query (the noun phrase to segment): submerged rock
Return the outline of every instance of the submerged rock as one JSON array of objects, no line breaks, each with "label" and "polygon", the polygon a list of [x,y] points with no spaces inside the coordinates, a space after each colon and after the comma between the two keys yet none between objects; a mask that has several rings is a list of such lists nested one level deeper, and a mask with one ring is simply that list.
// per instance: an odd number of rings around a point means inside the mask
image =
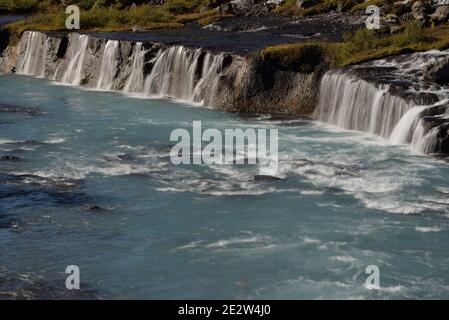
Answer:
[{"label": "submerged rock", "polygon": [[11,105],[4,104],[0,104],[0,113],[22,113],[32,115],[40,115],[41,113],[37,108],[21,106]]},{"label": "submerged rock", "polygon": [[254,178],[255,181],[278,181],[283,180],[280,178],[275,176],[267,175],[255,175]]},{"label": "submerged rock", "polygon": [[12,273],[4,269],[0,271],[0,300],[88,300],[105,299],[99,293],[88,284],[83,284],[82,290],[67,290],[64,285],[60,286],[64,279],[55,280],[47,279],[40,275],[27,273]]},{"label": "submerged rock", "polygon": [[94,204],[90,204],[89,206],[89,210],[94,211],[102,210],[100,209],[102,208]]},{"label": "submerged rock", "polygon": [[0,161],[18,161],[22,159],[19,158],[14,156],[10,156],[6,155],[8,156],[2,156],[0,157]]}]

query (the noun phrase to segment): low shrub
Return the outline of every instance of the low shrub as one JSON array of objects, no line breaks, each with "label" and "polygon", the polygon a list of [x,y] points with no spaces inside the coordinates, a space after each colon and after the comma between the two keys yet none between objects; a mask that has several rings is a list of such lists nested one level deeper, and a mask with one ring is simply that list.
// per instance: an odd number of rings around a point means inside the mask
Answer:
[{"label": "low shrub", "polygon": [[0,13],[23,13],[32,12],[37,10],[39,6],[39,1],[37,0],[0,0]]},{"label": "low shrub", "polygon": [[271,63],[281,70],[289,70],[303,72],[313,72],[318,66],[325,65],[334,65],[334,53],[330,45],[319,43],[301,43],[299,44],[294,44],[280,45],[266,48],[260,52],[260,56],[263,61]]}]

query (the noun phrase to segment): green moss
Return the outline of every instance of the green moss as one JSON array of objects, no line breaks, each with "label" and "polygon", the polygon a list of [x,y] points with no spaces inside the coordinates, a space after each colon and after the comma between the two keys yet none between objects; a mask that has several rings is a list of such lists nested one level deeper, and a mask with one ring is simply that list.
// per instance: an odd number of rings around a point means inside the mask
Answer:
[{"label": "green moss", "polygon": [[196,13],[192,13],[184,14],[176,16],[176,21],[179,23],[185,24],[189,22],[196,21],[202,25],[206,25],[219,20],[230,15],[223,15],[216,9],[212,9],[205,11]]},{"label": "green moss", "polygon": [[[201,24],[207,24],[224,18],[216,8],[220,4],[225,0],[168,0],[164,5],[144,5],[132,6],[133,3],[142,3],[147,1],[115,0],[65,0],[66,4],[76,3],[82,9],[80,13],[80,26],[83,31],[121,31],[130,30],[137,25],[145,29],[170,28],[182,28],[186,22],[197,21]],[[31,16],[25,21],[13,24],[8,27],[19,36],[23,31],[31,29],[46,31],[52,31],[65,30],[65,21],[67,16],[63,7],[55,4],[56,0],[49,0],[40,3],[40,7],[45,2],[47,7],[46,13],[41,12]],[[11,1],[9,0],[0,0],[1,1]],[[23,1],[32,1],[30,0],[20,0]]]},{"label": "green moss", "polygon": [[266,48],[260,52],[261,58],[265,61],[270,61],[278,67],[282,69],[295,70],[305,72],[315,70],[317,66],[324,65],[330,67],[341,67],[347,65],[356,64],[368,61],[406,53],[426,51],[433,49],[445,50],[449,48],[449,25],[432,28],[423,28],[416,22],[413,21],[406,24],[402,32],[394,35],[386,35],[374,30],[361,29],[353,34],[345,35],[345,41],[341,43],[305,43],[281,45]]},{"label": "green moss", "polygon": [[284,2],[280,4],[277,8],[275,8],[273,12],[277,14],[288,16],[300,15],[300,10],[297,6],[297,0],[285,0]]},{"label": "green moss", "polygon": [[343,11],[349,10],[363,2],[363,0],[309,0],[304,2],[301,8],[298,8],[297,4],[297,0],[286,0],[278,7],[273,11],[276,13],[287,16],[311,16],[330,12],[330,11],[339,9]]},{"label": "green moss", "polygon": [[290,70],[302,72],[312,72],[318,67],[324,65],[333,65],[334,54],[331,48],[328,44],[320,43],[302,43],[300,44],[296,44],[280,45],[266,48],[260,52],[260,56],[263,61],[268,62],[276,66],[277,68],[285,70]]},{"label": "green moss", "polygon": [[207,11],[210,9],[218,7],[222,3],[227,1],[219,0],[168,0],[165,5],[171,13],[178,15],[183,14],[193,13],[197,13]]},{"label": "green moss", "polygon": [[360,3],[352,7],[351,10],[353,12],[364,10],[366,10],[367,7],[371,5],[379,6],[383,4],[386,1],[382,0],[368,0],[368,1]]},{"label": "green moss", "polygon": [[433,42],[429,34],[429,30],[424,28],[416,21],[412,21],[407,24],[402,32],[394,35],[386,35],[376,30],[360,29],[352,35],[345,35],[345,41],[340,47],[337,53],[337,64],[342,65],[351,64],[362,61],[372,59],[372,57],[390,55],[396,53],[401,53],[405,50],[410,51],[429,44]]},{"label": "green moss", "polygon": [[[94,4],[90,3],[91,8],[87,10],[81,10],[80,15],[80,25],[82,30],[87,31],[120,31],[131,30],[135,24],[145,29],[172,28],[182,28],[186,22],[197,21],[201,24],[206,24],[218,20],[222,18],[218,10],[208,10],[200,12],[200,8],[206,8],[214,5],[214,0],[197,0],[196,3],[179,0],[169,0],[165,5],[145,5],[129,7],[125,9],[121,9],[122,4],[105,7],[101,6],[103,2],[96,0]],[[46,31],[54,31],[65,30],[65,21],[67,16],[62,8],[58,8],[48,13],[39,13],[32,16],[23,21],[13,24],[8,27],[18,38],[24,31],[32,29]],[[177,9],[173,11],[188,12],[182,15],[177,15],[172,12],[175,5]]]}]

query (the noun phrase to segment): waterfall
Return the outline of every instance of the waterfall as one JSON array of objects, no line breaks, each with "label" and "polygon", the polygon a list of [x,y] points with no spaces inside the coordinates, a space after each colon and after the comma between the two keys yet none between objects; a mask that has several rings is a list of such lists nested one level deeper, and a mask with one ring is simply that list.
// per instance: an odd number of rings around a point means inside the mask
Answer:
[{"label": "waterfall", "polygon": [[67,55],[70,60],[70,62],[62,78],[62,82],[65,83],[75,85],[80,85],[82,80],[82,76],[84,61],[86,55],[89,38],[87,35],[76,35],[76,34],[71,37],[70,42],[69,49],[68,47]]},{"label": "waterfall", "polygon": [[139,42],[134,47],[132,59],[132,70],[130,75],[124,87],[123,91],[129,93],[137,93],[142,92],[144,84],[144,74],[143,70],[144,68],[144,64],[145,52],[143,48],[143,44]]},{"label": "waterfall", "polygon": [[115,90],[147,96],[166,97],[174,98],[202,105],[214,106],[219,81],[223,72],[224,54],[214,54],[202,49],[193,49],[182,46],[165,47],[159,44],[148,45],[150,49],[146,50],[142,42],[132,43],[122,42],[115,40],[105,40],[75,33],[70,33],[66,42],[61,48],[62,36],[51,36],[41,32],[26,31],[21,40],[21,51],[16,68],[19,73],[45,77],[68,84],[86,86],[100,90]]},{"label": "waterfall", "polygon": [[435,127],[428,132],[426,132],[422,118],[418,124],[413,135],[411,143],[411,149],[414,153],[421,154],[426,154],[435,152],[438,141],[437,136],[439,128]]},{"label": "waterfall", "polygon": [[420,121],[420,116],[423,111],[428,107],[425,106],[419,106],[411,109],[405,114],[395,128],[391,135],[389,140],[391,144],[395,145],[406,144],[412,142],[414,136],[417,132],[415,128],[419,128]]},{"label": "waterfall", "polygon": [[192,96],[194,89],[195,78],[198,61],[201,54],[200,49],[194,51],[188,50],[181,46],[175,46],[159,52],[157,56],[156,61],[151,72],[148,76],[145,83],[144,92],[149,95],[165,96],[174,97],[188,101],[194,101]]},{"label": "waterfall", "polygon": [[449,87],[425,80],[426,68],[438,63],[449,56],[449,50],[443,51],[434,50],[383,59],[345,68],[341,70],[327,72],[321,79],[319,103],[313,117],[318,120],[348,129],[361,131],[384,137],[391,144],[396,145],[409,144],[413,152],[424,153],[447,152],[447,141],[449,134],[446,128],[449,124]]},{"label": "waterfall", "polygon": [[48,40],[44,33],[31,31],[26,31],[23,36],[21,40],[21,51],[24,52],[19,58],[16,68],[18,73],[21,74],[33,75],[42,77],[45,75],[46,65],[46,61],[48,49]]},{"label": "waterfall", "polygon": [[115,41],[109,40],[106,44],[104,50],[100,71],[100,75],[97,84],[97,89],[108,90],[112,90],[114,83],[113,83],[117,69],[118,60],[116,56],[119,45],[119,41]]},{"label": "waterfall", "polygon": [[218,80],[222,65],[223,59],[223,55],[217,55],[213,56],[207,52],[205,55],[201,49],[188,49],[182,46],[175,46],[164,50],[160,50],[156,57],[152,70],[145,80],[144,91],[146,95],[166,97],[172,97],[196,103],[204,104],[204,100],[213,101],[210,96],[215,94],[216,83]]},{"label": "waterfall", "polygon": [[320,86],[320,97],[318,107],[314,114],[315,119],[351,130],[367,132],[387,138],[389,138],[392,132],[404,114],[414,106],[413,103],[405,101],[403,98],[391,95],[388,91],[388,85],[377,87],[373,84],[361,79],[355,77],[342,71],[329,72],[324,75]]},{"label": "waterfall", "polygon": [[[319,104],[314,114],[314,118],[320,121],[336,125],[348,129],[366,132],[383,137],[392,145],[399,145],[410,144],[411,150],[415,153],[426,154],[440,151],[438,134],[441,125],[449,122],[449,114],[444,114],[444,110],[448,105],[448,91],[437,86],[429,90],[429,83],[421,82],[419,77],[412,82],[414,87],[408,90],[403,87],[399,93],[415,95],[418,99],[408,101],[400,96],[395,96],[389,83],[394,83],[396,75],[401,81],[403,77],[407,79],[405,74],[388,74],[388,78],[384,74],[378,78],[388,79],[387,84],[374,84],[372,78],[364,79],[363,72],[351,72],[355,69],[351,69],[344,71],[340,70],[327,72],[321,80]],[[428,99],[429,105],[417,105],[416,101],[425,100],[426,95],[433,92],[438,97],[439,101],[433,103]],[[430,120],[430,124],[425,125],[425,121]],[[355,76],[361,73],[361,77]]]},{"label": "waterfall", "polygon": [[219,77],[223,63],[223,55],[214,55],[207,53],[204,58],[203,67],[201,73],[202,77],[195,86],[192,97],[192,101],[199,102],[202,104],[215,105],[215,100],[216,92],[218,85]]}]

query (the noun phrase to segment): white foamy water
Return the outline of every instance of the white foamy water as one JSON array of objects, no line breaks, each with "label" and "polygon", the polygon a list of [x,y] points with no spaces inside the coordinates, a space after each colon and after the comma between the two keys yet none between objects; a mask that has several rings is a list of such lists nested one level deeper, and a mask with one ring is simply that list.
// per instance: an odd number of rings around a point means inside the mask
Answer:
[{"label": "white foamy water", "polygon": [[[212,106],[216,103],[215,94],[223,65],[224,54],[214,54],[201,49],[192,49],[180,46],[161,47],[158,53],[146,62],[145,56],[147,52],[141,42],[131,43],[132,53],[128,61],[121,61],[120,54],[120,42],[113,40],[99,40],[87,35],[72,33],[68,36],[68,47],[64,57],[56,57],[61,38],[47,37],[44,33],[27,30],[21,40],[21,52],[17,66],[18,73],[48,78],[69,85],[80,86],[97,90],[113,90],[146,98],[172,98],[185,102],[208,106]],[[97,45],[95,41],[103,41],[104,44],[97,53],[94,49]]]},{"label": "white foamy water", "polygon": [[438,227],[416,227],[415,230],[419,232],[425,233],[434,232],[439,232],[443,230],[442,228]]},{"label": "white foamy water", "polygon": [[[353,118],[349,123],[362,123],[367,132],[346,131],[326,124],[306,121],[268,121],[266,117],[246,120],[235,115],[196,108],[165,100],[133,99],[108,92],[94,92],[66,86],[53,86],[41,79],[11,75],[0,76],[0,96],[5,102],[36,106],[46,114],[31,119],[18,117],[2,125],[0,140],[13,142],[10,153],[17,152],[23,161],[0,163],[0,242],[8,244],[8,249],[0,254],[0,264],[12,272],[22,273],[23,265],[39,274],[43,286],[58,277],[48,263],[57,266],[77,261],[86,271],[82,282],[103,296],[114,298],[170,299],[392,299],[447,298],[447,242],[449,238],[448,165],[431,157],[415,156],[403,148],[392,146],[387,137],[377,138],[369,132],[395,131],[398,124],[401,140],[426,135],[425,131],[421,134],[402,120],[415,106],[400,116],[391,111],[390,118],[383,115],[383,108],[365,109],[362,114],[372,119]],[[279,128],[279,177],[256,177],[260,172],[259,165],[227,166],[174,166],[168,156],[172,146],[168,136],[173,129],[188,126],[199,118],[209,128]],[[374,292],[365,288],[366,266],[376,264],[381,269],[381,290]],[[130,47],[127,66],[140,65],[143,48],[137,45]],[[364,96],[385,102],[385,87]],[[120,82],[125,85],[127,76],[144,80],[148,76],[126,70]],[[82,71],[81,78],[95,88],[98,73],[87,77]],[[185,61],[193,56],[174,52],[173,56]],[[96,59],[102,64],[103,47],[98,46]],[[22,149],[27,144],[40,146],[31,150]],[[166,92],[170,92],[170,79],[166,79]],[[186,85],[185,94],[197,85]],[[375,121],[394,119],[390,124]],[[360,89],[372,90],[359,83]]]},{"label": "white foamy water", "polygon": [[71,35],[70,40],[70,44],[67,52],[69,59],[69,63],[62,77],[61,81],[64,83],[79,86],[82,80],[83,67],[85,60],[89,38],[87,35],[81,35],[77,36],[75,35]]},{"label": "white foamy water", "polygon": [[117,51],[119,48],[119,41],[113,41],[111,40],[106,43],[102,60],[101,65],[100,74],[97,85],[97,89],[108,90],[112,90],[114,86],[113,82],[117,71],[118,58],[116,57]]},{"label": "white foamy water", "polygon": [[[448,56],[449,51],[430,51],[428,52],[370,62],[363,65],[348,68],[341,70],[327,72],[321,80],[319,104],[314,114],[315,119],[347,129],[360,131],[383,137],[395,145],[409,144],[414,153],[430,153],[438,151],[437,126],[429,131],[423,126],[422,114],[428,108],[445,105],[449,96],[449,88],[425,82],[423,78],[423,70],[425,66]],[[426,100],[430,93],[439,101],[434,103]],[[376,69],[377,73],[372,76],[368,74]]]}]

